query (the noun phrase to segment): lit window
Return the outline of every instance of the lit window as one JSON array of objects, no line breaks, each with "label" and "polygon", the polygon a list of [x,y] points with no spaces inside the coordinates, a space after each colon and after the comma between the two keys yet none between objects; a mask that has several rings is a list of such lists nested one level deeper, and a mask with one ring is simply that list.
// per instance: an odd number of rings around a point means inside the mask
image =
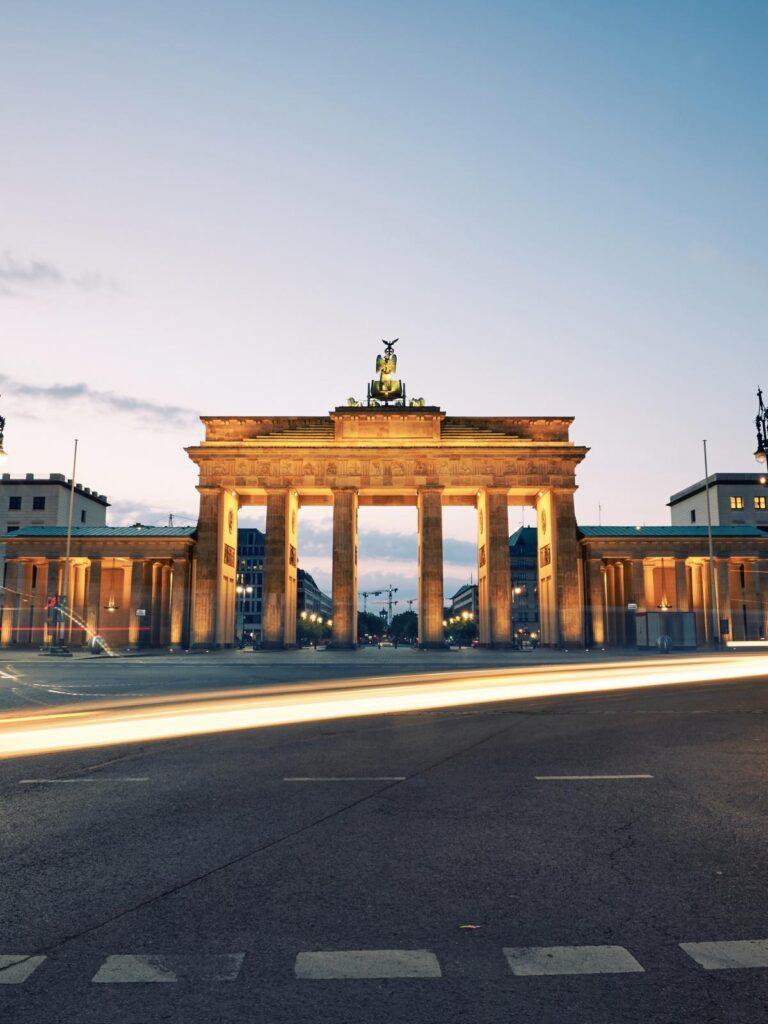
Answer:
[{"label": "lit window", "polygon": [[754,508],[758,510],[766,510],[766,496],[754,496]]},{"label": "lit window", "polygon": [[744,508],[743,496],[730,496],[730,508],[733,510],[740,510]]}]

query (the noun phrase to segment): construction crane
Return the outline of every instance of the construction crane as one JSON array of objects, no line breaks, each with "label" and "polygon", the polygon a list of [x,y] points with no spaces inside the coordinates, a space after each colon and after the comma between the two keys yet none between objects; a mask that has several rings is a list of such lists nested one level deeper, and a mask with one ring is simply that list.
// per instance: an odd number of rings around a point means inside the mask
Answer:
[{"label": "construction crane", "polygon": [[368,597],[374,597],[386,595],[386,602],[388,609],[388,623],[391,623],[393,604],[399,603],[393,600],[393,594],[397,592],[399,588],[389,585],[386,589],[373,591],[361,592],[364,600],[364,614],[367,614],[367,601]]},{"label": "construction crane", "polygon": [[367,614],[367,601],[368,597],[379,596],[385,592],[382,590],[373,591],[361,592],[361,596],[363,596],[364,602],[364,608],[363,610],[364,614]]}]

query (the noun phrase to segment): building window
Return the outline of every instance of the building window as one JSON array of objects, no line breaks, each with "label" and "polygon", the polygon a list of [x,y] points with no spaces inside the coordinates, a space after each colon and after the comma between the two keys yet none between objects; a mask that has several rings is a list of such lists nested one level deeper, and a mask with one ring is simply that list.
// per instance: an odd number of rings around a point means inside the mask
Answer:
[{"label": "building window", "polygon": [[81,510],[81,516],[80,520],[82,524],[86,522],[86,510]]},{"label": "building window", "polygon": [[17,511],[21,509],[22,505],[22,501],[21,496],[9,496],[9,510]]},{"label": "building window", "polygon": [[766,496],[754,496],[754,508],[757,510],[765,510],[767,506],[766,505]]},{"label": "building window", "polygon": [[696,510],[691,508],[690,513],[690,520],[691,524],[696,522]]},{"label": "building window", "polygon": [[744,508],[744,502],[742,496],[735,496],[731,495],[730,498],[730,508],[733,510],[740,510]]}]

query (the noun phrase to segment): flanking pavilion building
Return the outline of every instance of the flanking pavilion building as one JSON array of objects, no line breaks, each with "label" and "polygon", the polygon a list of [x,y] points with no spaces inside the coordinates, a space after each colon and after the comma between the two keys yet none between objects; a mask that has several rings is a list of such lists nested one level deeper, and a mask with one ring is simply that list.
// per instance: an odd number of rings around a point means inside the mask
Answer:
[{"label": "flanking pavilion building", "polygon": [[[69,615],[66,619],[62,638],[71,646],[84,646],[93,635],[102,635],[111,647],[176,647],[189,645],[190,606],[193,600],[195,527],[136,527],[76,527],[72,532],[67,591]],[[43,645],[51,641],[55,618],[48,607],[53,596],[63,594],[67,527],[23,527],[8,536],[0,636],[2,645]]]}]

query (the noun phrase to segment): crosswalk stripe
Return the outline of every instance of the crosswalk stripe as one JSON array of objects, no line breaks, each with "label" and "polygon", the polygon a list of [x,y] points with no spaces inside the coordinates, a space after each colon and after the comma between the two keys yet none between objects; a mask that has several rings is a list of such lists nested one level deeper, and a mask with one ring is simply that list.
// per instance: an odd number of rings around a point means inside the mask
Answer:
[{"label": "crosswalk stripe", "polygon": [[680,943],[680,948],[702,967],[707,970],[739,969],[748,968],[768,968],[768,940],[735,940],[735,941]]},{"label": "crosswalk stripe", "polygon": [[295,966],[296,977],[302,979],[375,979],[398,978],[435,978],[443,976],[436,955],[428,950],[346,950],[334,951],[301,952],[297,956]]},{"label": "crosswalk stripe", "polygon": [[596,945],[592,946],[527,947],[504,948],[503,950],[513,974],[522,976],[573,975],[644,972],[644,968],[624,947],[612,945]]},{"label": "crosswalk stripe", "polygon": [[238,976],[245,954],[196,955],[185,956],[121,954],[107,956],[92,979],[93,983],[172,983],[180,980],[211,981],[234,981]]},{"label": "crosswalk stripe", "polygon": [[41,955],[37,956],[30,956],[22,954],[0,955],[0,984],[20,984],[26,981],[31,975],[44,961],[46,957]]}]

